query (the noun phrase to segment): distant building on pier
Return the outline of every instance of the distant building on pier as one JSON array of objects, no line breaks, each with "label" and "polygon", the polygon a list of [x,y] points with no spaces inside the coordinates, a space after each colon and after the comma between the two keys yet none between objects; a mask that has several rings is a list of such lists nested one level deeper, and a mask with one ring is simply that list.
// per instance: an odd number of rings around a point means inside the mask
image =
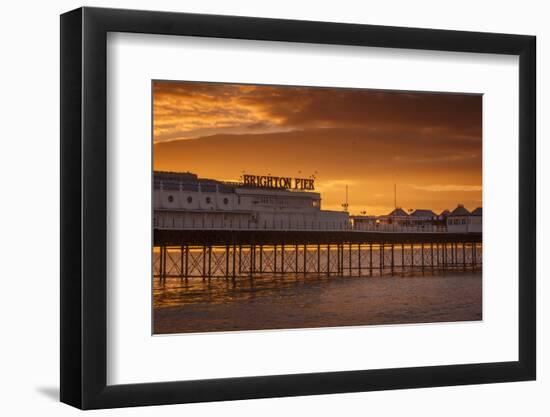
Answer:
[{"label": "distant building on pier", "polygon": [[478,207],[473,211],[472,212],[471,211],[469,232],[477,232],[481,233],[482,231],[482,207]]},{"label": "distant building on pier", "polygon": [[447,228],[448,232],[463,233],[473,232],[478,233],[482,233],[482,208],[478,206],[474,211],[470,212],[460,203],[446,218]]},{"label": "distant building on pier", "polygon": [[378,224],[383,226],[386,225],[391,225],[395,227],[408,226],[409,224],[409,216],[402,208],[398,207],[386,215],[378,216]]},{"label": "distant building on pier", "polygon": [[386,215],[376,216],[360,215],[362,216],[352,215],[350,217],[352,230],[363,231],[394,232],[412,232],[410,233],[426,232],[482,233],[482,208],[477,208],[471,213],[460,204],[453,212],[446,210],[442,211],[439,215],[429,209],[413,209],[409,215],[402,208],[396,208]]},{"label": "distant building on pier", "polygon": [[362,231],[372,231],[377,229],[378,223],[378,217],[373,215],[350,215],[351,226],[353,230]]},{"label": "distant building on pier", "polygon": [[379,229],[384,230],[427,232],[431,232],[442,231],[442,225],[438,224],[437,220],[437,216],[431,209],[419,209],[411,210],[410,215],[402,209],[398,207],[387,215],[378,216]]},{"label": "distant building on pier", "polygon": [[417,227],[424,227],[429,228],[433,227],[435,223],[434,223],[437,219],[437,215],[433,211],[429,209],[415,209],[409,216],[411,225]]}]

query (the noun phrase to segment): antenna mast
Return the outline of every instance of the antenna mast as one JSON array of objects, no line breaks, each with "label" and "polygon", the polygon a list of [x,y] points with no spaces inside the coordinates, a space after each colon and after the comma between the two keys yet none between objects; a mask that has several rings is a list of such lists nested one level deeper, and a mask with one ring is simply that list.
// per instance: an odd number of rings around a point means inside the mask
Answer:
[{"label": "antenna mast", "polygon": [[341,205],[346,213],[348,210],[349,205],[348,202],[348,185],[346,185],[345,188],[346,192],[345,197],[345,203]]},{"label": "antenna mast", "polygon": [[396,210],[397,206],[397,200],[396,187],[396,183],[394,183],[394,207]]}]

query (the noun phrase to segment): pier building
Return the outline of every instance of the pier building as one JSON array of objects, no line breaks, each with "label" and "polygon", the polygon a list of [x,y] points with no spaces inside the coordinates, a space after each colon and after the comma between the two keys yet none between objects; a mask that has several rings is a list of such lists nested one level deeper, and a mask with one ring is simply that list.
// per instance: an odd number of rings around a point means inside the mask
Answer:
[{"label": "pier building", "polygon": [[350,218],[351,226],[352,230],[359,231],[371,231],[375,230],[378,226],[379,222],[378,217],[373,215],[351,215]]},{"label": "pier building", "polygon": [[453,233],[482,233],[482,208],[478,206],[474,211],[470,212],[460,203],[451,213],[447,215],[446,219],[447,231]]},{"label": "pier building", "polygon": [[321,209],[321,195],[313,190],[313,179],[288,178],[246,175],[242,182],[226,182],[212,179],[200,178],[193,173],[154,172],[154,227],[158,229],[174,229],[183,230],[187,229],[276,230],[348,230],[350,226],[348,213]]}]

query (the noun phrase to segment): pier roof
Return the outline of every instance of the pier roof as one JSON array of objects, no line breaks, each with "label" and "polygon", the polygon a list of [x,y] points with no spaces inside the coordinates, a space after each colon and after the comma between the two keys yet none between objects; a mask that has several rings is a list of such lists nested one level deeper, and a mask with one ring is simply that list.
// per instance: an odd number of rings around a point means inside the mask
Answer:
[{"label": "pier roof", "polygon": [[403,209],[398,207],[399,208],[395,208],[388,216],[397,217],[407,217],[408,215]]},{"label": "pier roof", "polygon": [[432,211],[433,210],[428,209],[415,209],[411,214],[411,216],[420,217],[433,217],[437,215]]},{"label": "pier roof", "polygon": [[470,215],[475,216],[482,216],[482,207],[478,207],[470,213],[472,214]]},{"label": "pier roof", "polygon": [[453,216],[466,216],[470,215],[470,212],[461,204],[459,204],[451,213],[450,215]]},{"label": "pier roof", "polygon": [[203,191],[213,191],[217,185],[219,190],[219,191],[227,193],[234,192],[235,187],[230,184],[217,180],[206,178],[199,178],[196,174],[189,172],[178,172],[154,171],[154,177],[155,187],[157,188],[162,181],[165,189],[172,189],[176,190],[180,188],[180,184],[184,190],[188,189],[192,191],[196,191],[199,185],[203,187]]}]

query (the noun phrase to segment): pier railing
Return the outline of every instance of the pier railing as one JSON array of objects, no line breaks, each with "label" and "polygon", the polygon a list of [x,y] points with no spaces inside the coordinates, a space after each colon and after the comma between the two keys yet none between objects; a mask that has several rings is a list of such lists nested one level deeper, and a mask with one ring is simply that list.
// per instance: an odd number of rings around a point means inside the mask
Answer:
[{"label": "pier railing", "polygon": [[293,230],[308,231],[312,230],[319,231],[362,231],[385,232],[430,233],[446,233],[448,230],[446,225],[435,225],[428,222],[415,225],[387,224],[382,223],[368,224],[361,223],[357,224],[353,224],[345,221],[316,221],[310,220],[306,221],[292,218],[283,219],[261,220],[255,220],[242,218],[224,217],[222,212],[219,216],[208,216],[204,215],[200,217],[187,216],[175,217],[176,216],[165,217],[159,216],[154,218],[154,226],[156,229],[169,230],[181,230],[185,229],[192,230],[278,230],[282,231]]}]

